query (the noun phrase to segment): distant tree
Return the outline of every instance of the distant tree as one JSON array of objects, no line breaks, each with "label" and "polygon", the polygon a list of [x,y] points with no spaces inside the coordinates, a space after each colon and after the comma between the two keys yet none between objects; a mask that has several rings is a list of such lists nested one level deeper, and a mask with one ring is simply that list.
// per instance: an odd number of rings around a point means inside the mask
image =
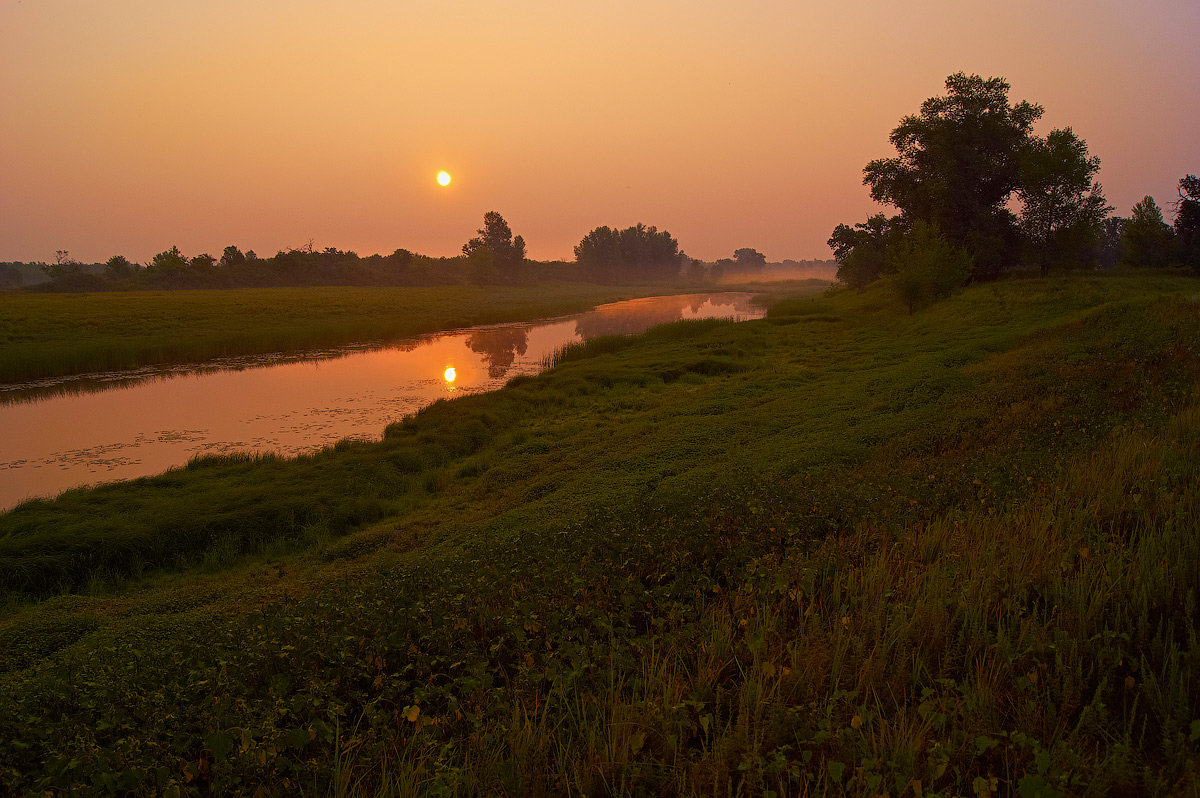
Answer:
[{"label": "distant tree", "polygon": [[247,257],[236,245],[231,245],[224,248],[223,253],[219,261],[220,267],[224,270],[235,270],[241,268],[246,264]]},{"label": "distant tree", "polygon": [[959,72],[946,78],[947,95],[925,100],[918,115],[904,117],[889,138],[898,151],[897,157],[873,160],[864,169],[864,180],[875,200],[897,207],[907,222],[924,221],[934,224],[953,245],[964,248],[974,258],[976,277],[994,278],[1013,253],[1017,239],[1016,220],[1006,204],[1020,184],[1021,156],[1030,138],[1033,124],[1042,116],[1043,108],[1025,101],[1012,105],[1008,99],[1009,84],[1001,78],[984,78]]},{"label": "distant tree", "polygon": [[1111,269],[1117,266],[1120,261],[1122,253],[1123,232],[1128,219],[1116,216],[1109,216],[1103,222],[1101,228],[1101,242],[1098,255],[1098,261],[1101,268]]},{"label": "distant tree", "polygon": [[195,272],[201,273],[211,271],[218,260],[210,254],[206,253],[202,253],[192,257],[189,261],[189,267]]},{"label": "distant tree", "polygon": [[42,271],[53,281],[60,281],[66,278],[78,275],[82,270],[82,264],[71,256],[68,250],[56,250],[54,264],[42,264]]},{"label": "distant tree", "polygon": [[153,283],[171,285],[179,285],[184,278],[190,262],[181,252],[177,246],[173,246],[168,250],[162,251],[152,257],[146,268],[146,277]]},{"label": "distant tree", "polygon": [[114,255],[105,263],[104,276],[108,279],[115,282],[125,280],[133,276],[136,272],[137,266],[121,255]]},{"label": "distant tree", "polygon": [[699,260],[691,259],[688,263],[685,269],[685,274],[688,281],[695,283],[705,283],[712,280],[710,268],[703,262]]},{"label": "distant tree", "polygon": [[1179,180],[1178,190],[1179,198],[1175,205],[1176,214],[1173,225],[1179,248],[1179,253],[1182,263],[1200,274],[1200,177],[1190,174]]},{"label": "distant tree", "polygon": [[484,226],[477,231],[478,235],[463,245],[462,251],[470,262],[473,279],[480,283],[512,283],[525,282],[527,275],[525,256],[525,241],[521,235],[514,236],[508,224],[497,211],[488,211],[484,217]]},{"label": "distant tree", "polygon": [[1130,217],[1123,229],[1121,264],[1126,266],[1152,268],[1160,268],[1169,265],[1173,247],[1173,233],[1171,227],[1165,223],[1161,209],[1152,197],[1148,195],[1133,207]]},{"label": "distant tree", "polygon": [[968,253],[941,235],[936,226],[923,221],[916,221],[908,232],[902,235],[892,248],[892,256],[895,267],[894,281],[910,313],[919,305],[948,295],[963,286],[972,273],[973,264]]},{"label": "distant tree", "polygon": [[882,214],[877,214],[868,218],[866,222],[851,226],[843,224],[837,226],[827,243],[832,250],[838,263],[837,278],[843,283],[861,292],[871,283],[890,270],[888,259],[888,249],[897,234],[903,230],[899,217],[889,218]]},{"label": "distant tree", "polygon": [[709,279],[715,283],[720,281],[726,274],[731,272],[735,265],[735,261],[729,258],[720,258],[709,268]]},{"label": "distant tree", "polygon": [[587,234],[575,248],[576,260],[590,278],[604,282],[635,281],[657,281],[677,278],[688,259],[680,250],[676,239],[667,232],[641,223],[619,231],[605,226],[596,228]]},{"label": "distant tree", "polygon": [[585,235],[574,249],[576,261],[591,278],[606,282],[618,282],[623,266],[619,232],[607,226],[602,226],[594,229]]},{"label": "distant tree", "polygon": [[734,251],[734,258],[739,269],[749,270],[754,269],[760,269],[766,265],[766,256],[762,253],[752,248],[740,248]]},{"label": "distant tree", "polygon": [[1022,203],[1021,230],[1031,256],[1044,276],[1052,265],[1071,267],[1093,264],[1096,260],[1101,239],[1103,221],[1111,209],[1093,178],[1100,167],[1100,158],[1088,155],[1086,143],[1069,128],[1051,131],[1045,139],[1031,137],[1022,153],[1017,194]]}]

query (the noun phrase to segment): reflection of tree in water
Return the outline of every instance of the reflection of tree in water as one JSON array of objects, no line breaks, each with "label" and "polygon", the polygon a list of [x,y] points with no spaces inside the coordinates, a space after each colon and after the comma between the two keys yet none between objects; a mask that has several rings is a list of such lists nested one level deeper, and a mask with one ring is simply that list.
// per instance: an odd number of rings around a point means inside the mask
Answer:
[{"label": "reflection of tree in water", "polygon": [[636,334],[655,326],[679,320],[685,311],[696,313],[706,302],[711,301],[715,304],[722,304],[719,298],[699,295],[656,298],[652,301],[633,301],[615,306],[598,308],[581,316],[576,322],[576,332],[585,340],[606,335],[621,335]]},{"label": "reflection of tree in water", "polygon": [[493,379],[503,377],[511,366],[517,356],[524,356],[527,350],[528,330],[524,328],[499,328],[495,329],[479,330],[467,337],[466,342],[470,349],[482,355],[487,363],[489,377]]}]

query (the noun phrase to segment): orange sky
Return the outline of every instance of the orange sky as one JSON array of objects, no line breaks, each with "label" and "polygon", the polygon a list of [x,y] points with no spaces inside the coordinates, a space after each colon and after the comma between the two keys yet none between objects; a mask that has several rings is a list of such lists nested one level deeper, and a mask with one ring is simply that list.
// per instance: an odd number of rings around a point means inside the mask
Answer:
[{"label": "orange sky", "polygon": [[[1168,211],[1178,178],[1200,170],[1200,5],[1194,0],[1021,0],[1006,3],[939,0],[843,0],[631,1],[315,0],[0,0],[0,260],[51,260],[59,248],[86,262],[121,254],[141,262],[175,243],[187,254],[219,253],[229,243],[267,255],[309,242],[367,254],[404,248],[431,255],[455,255],[491,209],[502,213],[536,259],[571,258],[573,245],[594,226],[648,223],[671,231],[690,255],[713,260],[748,245],[775,259],[829,257],[825,242],[836,223],[859,221],[874,210],[860,177],[867,160],[893,154],[886,138],[899,119],[942,90],[945,76],[958,70],[1009,79],[1014,100],[1027,99],[1047,107],[1039,132],[1070,124],[1102,161],[1101,181],[1111,204],[1122,214],[1147,193]],[[442,167],[456,178],[447,190],[433,180]]]}]

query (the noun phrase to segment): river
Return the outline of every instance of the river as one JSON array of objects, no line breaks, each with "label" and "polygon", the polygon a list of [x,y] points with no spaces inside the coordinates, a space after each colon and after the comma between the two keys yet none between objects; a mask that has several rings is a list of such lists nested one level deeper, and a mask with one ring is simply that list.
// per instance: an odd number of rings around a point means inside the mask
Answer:
[{"label": "river", "polygon": [[541,372],[547,359],[563,345],[604,335],[638,333],[656,325],[682,319],[725,317],[740,320],[762,317],[764,309],[750,302],[751,294],[722,293],[647,298],[603,305],[582,314],[531,322],[474,327],[373,346],[228,359],[215,363],[93,375],[0,387],[0,512],[28,498],[52,496],[74,487],[156,474],[199,456],[237,451],[272,452],[293,456],[317,450],[343,439],[380,440],[384,427],[441,398],[498,389],[514,376]]}]

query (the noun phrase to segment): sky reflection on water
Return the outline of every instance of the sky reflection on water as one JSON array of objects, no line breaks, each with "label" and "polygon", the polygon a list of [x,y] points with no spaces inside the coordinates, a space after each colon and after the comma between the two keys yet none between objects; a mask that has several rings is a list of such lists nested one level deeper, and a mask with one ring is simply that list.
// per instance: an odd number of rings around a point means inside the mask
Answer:
[{"label": "sky reflection on water", "polygon": [[139,379],[128,383],[108,375],[92,375],[48,385],[7,386],[7,403],[0,406],[0,511],[30,497],[52,495],[75,486],[155,474],[203,455],[245,450],[293,455],[314,451],[346,438],[378,440],[385,426],[441,398],[497,389],[514,376],[539,372],[546,357],[566,344],[603,335],[631,334],[681,318],[731,317],[742,321],[764,315],[747,294],[708,294],[639,299],[602,306],[583,314],[538,322],[489,326],[433,335],[374,349],[348,348],[307,357],[247,358],[224,361],[221,368],[145,370]]}]

